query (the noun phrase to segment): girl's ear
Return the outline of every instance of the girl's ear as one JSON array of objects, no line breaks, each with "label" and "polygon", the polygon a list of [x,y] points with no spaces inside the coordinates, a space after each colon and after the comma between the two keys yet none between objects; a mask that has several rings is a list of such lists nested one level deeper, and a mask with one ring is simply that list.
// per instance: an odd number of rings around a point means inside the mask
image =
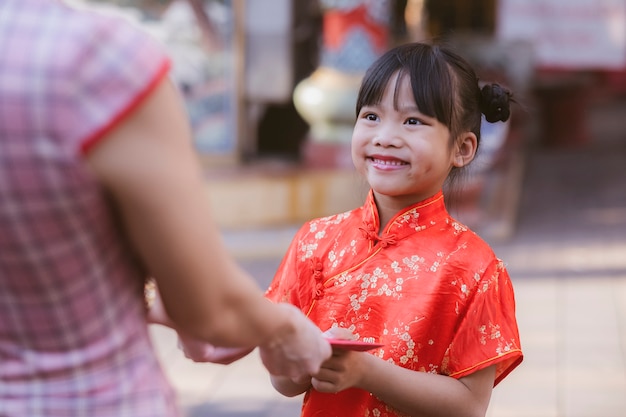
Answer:
[{"label": "girl's ear", "polygon": [[476,135],[471,132],[465,132],[458,137],[455,143],[453,159],[453,165],[458,168],[468,165],[474,158],[477,150],[478,145],[478,141]]}]

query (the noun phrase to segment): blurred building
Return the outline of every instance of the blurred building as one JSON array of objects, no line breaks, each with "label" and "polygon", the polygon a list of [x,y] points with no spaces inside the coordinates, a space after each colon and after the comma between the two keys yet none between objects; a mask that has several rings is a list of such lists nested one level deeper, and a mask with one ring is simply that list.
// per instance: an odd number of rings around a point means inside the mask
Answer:
[{"label": "blurred building", "polygon": [[[493,202],[503,189],[514,189],[524,162],[515,160],[529,141],[539,141],[546,146],[576,146],[586,141],[585,108],[592,94],[626,94],[626,0],[186,0],[92,0],[88,3],[101,8],[118,9],[162,40],[171,53],[174,63],[172,76],[185,95],[199,155],[204,162],[215,193],[223,192],[216,206],[217,217],[227,226],[271,225],[300,222],[312,217],[354,207],[362,197],[355,191],[345,194],[345,188],[360,189],[345,156],[346,143],[321,142],[311,133],[316,131],[294,104],[294,89],[322,67],[330,66],[339,73],[350,73],[345,65],[357,63],[358,57],[328,54],[328,43],[346,42],[361,46],[373,38],[386,40],[387,46],[412,40],[443,41],[451,45],[474,64],[481,80],[498,82],[511,87],[521,104],[508,125],[486,125],[484,147],[475,177],[460,200],[461,214],[468,223],[487,224],[503,236],[510,232],[510,220],[497,219]],[[261,205],[249,204],[251,194],[267,200]],[[265,205],[269,206],[267,215],[260,214]],[[353,112],[354,104],[343,106]],[[331,92],[320,90],[327,99]],[[354,37],[345,33],[354,29]]]}]

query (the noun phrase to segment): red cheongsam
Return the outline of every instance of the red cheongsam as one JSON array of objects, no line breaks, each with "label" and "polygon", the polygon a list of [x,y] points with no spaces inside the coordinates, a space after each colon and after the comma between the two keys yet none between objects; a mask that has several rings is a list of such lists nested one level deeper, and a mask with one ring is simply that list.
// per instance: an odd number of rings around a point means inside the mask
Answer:
[{"label": "red cheongsam", "polygon": [[[380,234],[379,216],[371,190],[363,207],[348,212],[310,221],[298,231],[266,295],[272,300],[289,302],[297,306],[324,331],[334,326],[351,329],[359,340],[383,343],[383,347],[374,350],[370,353],[411,370],[441,374],[460,378],[491,365],[496,365],[496,385],[523,360],[516,320],[513,288],[504,265],[481,238],[448,215],[441,192],[398,213]],[[381,417],[403,415],[364,390],[353,388],[334,394],[321,393],[312,389],[305,394],[302,416]]]}]

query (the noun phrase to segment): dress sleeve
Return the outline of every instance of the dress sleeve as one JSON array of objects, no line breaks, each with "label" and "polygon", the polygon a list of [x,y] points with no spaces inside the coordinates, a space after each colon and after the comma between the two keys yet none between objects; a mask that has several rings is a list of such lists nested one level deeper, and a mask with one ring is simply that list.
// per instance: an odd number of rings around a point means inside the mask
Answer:
[{"label": "dress sleeve", "polygon": [[477,284],[474,296],[467,308],[463,319],[447,351],[444,361],[444,372],[455,378],[460,378],[492,365],[496,365],[496,375],[494,386],[522,362],[523,356],[519,339],[519,333],[515,313],[515,302],[513,288],[508,273],[501,261],[495,259],[485,272]]},{"label": "dress sleeve", "polygon": [[56,130],[68,146],[84,154],[123,119],[141,104],[168,74],[170,61],[160,44],[146,32],[138,27],[119,17],[94,15],[85,14],[81,26],[72,28],[71,38],[80,38],[79,45],[69,54],[71,58],[64,67],[65,100],[58,102],[55,111]]},{"label": "dress sleeve", "polygon": [[302,276],[302,266],[303,262],[299,259],[299,253],[305,226],[295,235],[284,257],[281,262],[273,279],[265,294],[268,299],[275,302],[286,302],[294,305],[302,310],[310,305],[310,296],[308,303],[303,296],[310,293],[307,289],[311,286]]}]

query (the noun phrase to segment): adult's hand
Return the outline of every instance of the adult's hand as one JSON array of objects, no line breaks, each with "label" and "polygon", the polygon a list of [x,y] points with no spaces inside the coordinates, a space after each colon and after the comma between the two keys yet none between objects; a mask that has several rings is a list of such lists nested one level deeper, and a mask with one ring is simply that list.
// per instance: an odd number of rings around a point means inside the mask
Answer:
[{"label": "adult's hand", "polygon": [[226,365],[242,358],[251,352],[254,348],[228,347],[219,347],[179,332],[178,335],[178,346],[183,352],[185,356],[195,362],[208,362]]},{"label": "adult's hand", "polygon": [[320,329],[313,323],[295,306],[285,303],[281,303],[276,305],[291,318],[292,325],[288,332],[282,332],[268,342],[259,347],[260,354],[263,364],[272,375],[283,375],[295,380],[299,380],[316,373],[320,370],[321,364],[331,356],[332,352],[330,345],[323,335]]}]

